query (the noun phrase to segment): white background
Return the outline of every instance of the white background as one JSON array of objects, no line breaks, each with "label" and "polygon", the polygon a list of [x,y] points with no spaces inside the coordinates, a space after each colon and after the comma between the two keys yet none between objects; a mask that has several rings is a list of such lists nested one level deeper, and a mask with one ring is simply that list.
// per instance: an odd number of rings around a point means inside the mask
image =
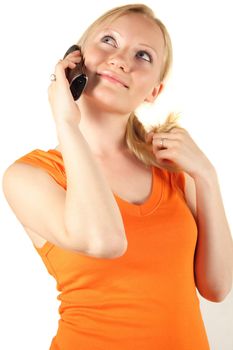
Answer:
[{"label": "white background", "polygon": [[[181,114],[180,124],[186,128],[217,169],[226,211],[231,228],[233,224],[232,207],[233,190],[232,185],[233,172],[232,161],[233,140],[232,133],[232,117],[233,113],[232,100],[233,61],[232,44],[233,23],[232,18],[231,1],[198,0],[194,1],[151,0],[146,2],[165,23],[171,35],[174,49],[174,59],[173,72],[166,88],[153,107],[140,113],[143,123],[153,124],[163,120],[171,110]],[[32,1],[27,0],[15,1],[8,0],[0,9],[0,34],[1,38],[0,87],[1,100],[0,107],[1,122],[0,135],[0,176],[14,160],[36,148],[47,150],[57,145],[56,133],[47,98],[47,88],[50,82],[49,78],[58,59],[62,57],[67,48],[78,40],[86,26],[108,9],[126,3],[121,1],[98,1],[95,6],[92,0],[81,2],[68,0]],[[0,197],[1,233],[0,255],[1,281],[0,297],[1,315],[1,329],[0,348],[6,350],[18,348],[26,350],[39,350],[48,349],[52,338],[56,333],[58,317],[58,302],[55,282],[48,274],[40,258],[20,224],[7,204],[1,191]],[[212,350],[233,350],[233,292],[221,303],[212,303],[200,297],[203,316]]]}]

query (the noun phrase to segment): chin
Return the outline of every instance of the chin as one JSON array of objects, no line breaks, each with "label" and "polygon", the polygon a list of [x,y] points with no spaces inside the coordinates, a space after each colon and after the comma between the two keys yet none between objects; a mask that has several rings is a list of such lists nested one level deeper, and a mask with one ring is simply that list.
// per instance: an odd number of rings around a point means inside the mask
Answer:
[{"label": "chin", "polygon": [[[120,96],[115,92],[103,89],[95,89],[90,93],[86,92],[86,97],[88,98],[89,102],[93,103],[100,108],[106,111],[107,112],[112,112],[122,114],[127,114],[131,113],[134,107],[132,105],[132,109],[128,102],[126,97],[124,96]],[[121,103],[118,102],[121,101]]]}]

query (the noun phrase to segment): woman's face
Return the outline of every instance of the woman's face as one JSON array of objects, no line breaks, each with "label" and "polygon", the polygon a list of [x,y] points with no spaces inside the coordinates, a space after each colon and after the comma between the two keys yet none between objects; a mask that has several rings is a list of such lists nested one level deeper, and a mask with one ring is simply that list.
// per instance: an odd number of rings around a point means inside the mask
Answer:
[{"label": "woman's face", "polygon": [[88,38],[83,49],[86,70],[89,80],[84,95],[95,99],[96,103],[100,103],[109,110],[114,110],[123,113],[129,113],[136,109],[144,101],[152,102],[158,94],[161,86],[159,79],[164,53],[164,44],[163,35],[158,25],[146,17],[140,14],[126,14],[109,24],[104,23]]}]

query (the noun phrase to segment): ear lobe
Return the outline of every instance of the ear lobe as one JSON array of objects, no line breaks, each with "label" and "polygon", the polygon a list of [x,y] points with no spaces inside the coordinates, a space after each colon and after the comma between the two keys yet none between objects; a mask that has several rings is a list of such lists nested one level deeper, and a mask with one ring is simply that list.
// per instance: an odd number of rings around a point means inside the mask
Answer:
[{"label": "ear lobe", "polygon": [[164,86],[162,82],[158,85],[159,86],[154,87],[151,93],[146,97],[144,101],[147,102],[152,103],[161,92]]}]

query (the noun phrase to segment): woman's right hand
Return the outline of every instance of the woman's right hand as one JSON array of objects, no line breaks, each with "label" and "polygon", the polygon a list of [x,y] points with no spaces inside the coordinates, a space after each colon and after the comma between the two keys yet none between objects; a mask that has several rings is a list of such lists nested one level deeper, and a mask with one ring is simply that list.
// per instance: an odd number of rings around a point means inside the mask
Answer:
[{"label": "woman's right hand", "polygon": [[67,55],[65,59],[61,60],[56,64],[54,73],[56,77],[56,81],[52,81],[48,88],[48,97],[54,119],[56,124],[64,122],[79,123],[81,118],[80,110],[79,110],[78,106],[74,100],[72,94],[70,90],[69,83],[66,77],[65,71],[66,67],[71,69],[75,68],[77,63],[81,62],[81,51],[77,50]]}]

